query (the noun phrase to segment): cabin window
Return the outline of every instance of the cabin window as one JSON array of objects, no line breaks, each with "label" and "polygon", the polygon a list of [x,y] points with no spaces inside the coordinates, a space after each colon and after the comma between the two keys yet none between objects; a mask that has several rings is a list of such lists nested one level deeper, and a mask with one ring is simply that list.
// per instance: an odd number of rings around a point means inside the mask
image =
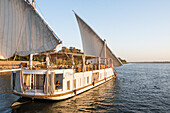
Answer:
[{"label": "cabin window", "polygon": [[13,90],[15,87],[15,85],[16,73],[13,73]]},{"label": "cabin window", "polygon": [[74,79],[73,82],[73,88],[76,88],[76,79]]},{"label": "cabin window", "polygon": [[44,87],[45,75],[41,74],[24,74],[23,77],[23,81],[24,89],[25,91],[33,89],[36,89],[43,90]]},{"label": "cabin window", "polygon": [[[28,90],[33,89],[33,84],[30,83],[34,83],[33,82],[32,78],[33,79],[31,74],[24,74],[23,77],[24,89],[26,90],[27,89]],[[32,84],[32,89],[31,87]]]},{"label": "cabin window", "polygon": [[55,79],[54,80],[55,86],[55,90],[60,91],[64,90],[63,89],[63,75],[61,74],[55,74]]},{"label": "cabin window", "polygon": [[36,86],[35,84],[36,89],[38,89],[43,90],[44,86],[45,78],[45,73],[44,75],[38,74],[36,75],[35,76]]},{"label": "cabin window", "polygon": [[99,72],[95,72],[97,73],[93,73],[92,76],[92,81],[97,82],[99,79]]},{"label": "cabin window", "polygon": [[89,75],[87,78],[87,84],[89,84]]},{"label": "cabin window", "polygon": [[70,90],[70,81],[67,81],[67,90]]},{"label": "cabin window", "polygon": [[34,81],[35,79],[33,73],[31,76],[31,89],[35,88]]},{"label": "cabin window", "polygon": [[58,90],[60,86],[61,85],[59,80],[57,80],[55,84],[55,89]]}]

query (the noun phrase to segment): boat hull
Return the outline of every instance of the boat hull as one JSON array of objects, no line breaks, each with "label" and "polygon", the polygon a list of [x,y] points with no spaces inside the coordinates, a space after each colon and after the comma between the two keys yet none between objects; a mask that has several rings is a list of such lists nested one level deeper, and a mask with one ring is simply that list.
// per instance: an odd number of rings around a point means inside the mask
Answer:
[{"label": "boat hull", "polygon": [[13,94],[17,95],[21,97],[25,97],[35,99],[39,99],[54,100],[62,100],[67,99],[82,93],[95,87],[99,86],[99,85],[104,83],[111,79],[116,78],[116,77],[113,72],[112,75],[106,77],[97,81],[86,85],[75,89],[73,89],[69,91],[65,91],[65,92],[63,91],[56,94],[55,93],[50,95],[48,95],[43,93],[39,93],[31,92],[33,93],[28,92],[24,93],[18,92],[15,90],[14,89]]}]

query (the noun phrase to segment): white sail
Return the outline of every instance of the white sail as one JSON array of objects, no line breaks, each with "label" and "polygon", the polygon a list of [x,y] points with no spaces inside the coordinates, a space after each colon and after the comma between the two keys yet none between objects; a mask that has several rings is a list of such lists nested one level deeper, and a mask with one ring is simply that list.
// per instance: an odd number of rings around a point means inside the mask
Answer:
[{"label": "white sail", "polygon": [[[99,57],[105,57],[104,52],[104,41],[94,32],[92,28],[85,23],[79,16],[75,13],[78,23],[81,35],[83,46],[83,50],[86,55],[93,55]],[[122,64],[112,52],[108,47],[106,44],[106,56],[107,58],[111,58],[113,61],[114,66],[121,66]]]},{"label": "white sail", "polygon": [[46,22],[32,6],[24,0],[0,0],[0,59],[6,59],[14,55],[15,54],[21,56],[25,56],[34,53],[38,53],[54,49],[56,46],[62,42],[60,39],[54,32]]}]

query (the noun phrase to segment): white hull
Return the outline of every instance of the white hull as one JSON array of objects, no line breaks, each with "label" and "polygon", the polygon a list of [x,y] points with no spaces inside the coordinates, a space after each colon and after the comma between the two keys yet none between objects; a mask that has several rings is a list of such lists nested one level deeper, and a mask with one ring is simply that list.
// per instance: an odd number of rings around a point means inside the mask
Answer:
[{"label": "white hull", "polygon": [[[15,90],[13,90],[13,92],[14,94],[22,97],[26,97],[34,99],[40,99],[57,100],[63,100],[77,95],[78,94],[82,93],[99,85],[113,78],[115,78],[115,76],[112,68],[106,68],[108,69],[103,69],[99,70],[91,71],[76,73],[74,73],[72,69],[65,69],[61,71],[62,70],[51,70],[51,72],[59,73],[63,73],[63,84],[62,91],[57,91],[53,93],[55,94],[44,94],[43,91],[35,90],[30,91],[32,92],[27,92],[21,93],[23,92],[18,92]],[[27,74],[30,73],[30,74],[32,73],[36,74],[41,73],[45,73],[45,71],[36,70],[33,70],[29,71],[25,71],[23,72]],[[99,74],[98,78],[99,79],[94,82],[94,80],[92,80],[93,73],[97,73]],[[67,89],[67,81],[70,81],[70,90]],[[73,80],[76,80],[76,88],[74,88],[74,85]],[[70,74],[73,73],[73,75]],[[88,78],[89,80],[86,79]]]}]

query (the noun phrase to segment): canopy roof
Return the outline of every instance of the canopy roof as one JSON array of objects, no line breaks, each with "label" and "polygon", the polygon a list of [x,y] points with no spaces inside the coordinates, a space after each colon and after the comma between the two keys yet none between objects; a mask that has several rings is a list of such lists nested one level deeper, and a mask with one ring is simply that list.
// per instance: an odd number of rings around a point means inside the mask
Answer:
[{"label": "canopy roof", "polygon": [[[48,53],[34,54],[33,55],[35,56],[39,56],[44,57],[48,55],[52,56],[53,57],[61,58],[73,56],[75,57],[82,58],[83,55],[86,59],[93,59],[98,58],[98,57],[90,55],[79,54],[77,53],[73,53],[59,52],[48,52]],[[102,59],[110,59],[112,58],[108,58],[100,57]]]},{"label": "canopy roof", "polygon": [[[81,35],[83,46],[83,50],[86,55],[93,55],[99,57],[105,57],[104,52],[104,41],[94,32],[92,28],[88,25],[75,13],[76,18],[78,23]],[[114,66],[121,66],[122,64],[118,59],[112,52],[106,44],[106,56],[107,58],[111,58],[113,61]]]},{"label": "canopy roof", "polygon": [[6,59],[14,55],[25,56],[34,53],[38,53],[55,49],[58,44],[62,43],[62,41],[52,29],[38,12],[37,10],[33,8],[31,4],[28,3],[24,0],[0,0],[0,59]]}]

